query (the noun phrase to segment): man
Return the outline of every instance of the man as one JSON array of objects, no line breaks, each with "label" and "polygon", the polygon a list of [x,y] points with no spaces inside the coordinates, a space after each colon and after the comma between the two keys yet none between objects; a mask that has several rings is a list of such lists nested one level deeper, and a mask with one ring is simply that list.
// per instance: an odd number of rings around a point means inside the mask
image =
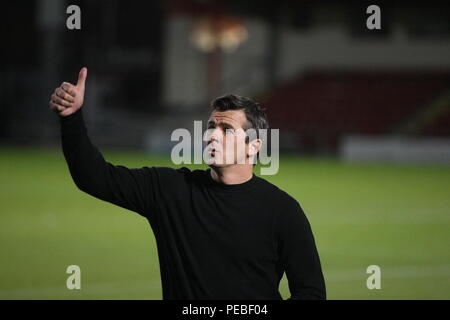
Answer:
[{"label": "man", "polygon": [[[286,272],[292,299],[326,299],[325,286],[319,258],[310,225],[298,202],[286,193],[265,180],[253,174],[253,160],[261,146],[261,139],[257,138],[250,141],[246,136],[244,130],[252,128],[257,131],[268,127],[266,115],[258,104],[249,99],[233,95],[221,97],[212,102],[212,111],[208,123],[209,131],[208,144],[210,169],[192,171],[186,168],[177,169],[155,166],[131,169],[106,162],[102,155],[89,139],[82,114],[87,68],[80,70],[77,85],[64,83],[51,95],[50,108],[59,114],[60,118],[63,151],[72,177],[78,188],[90,195],[136,212],[148,219],[156,239],[159,257],[164,299],[282,299],[278,289],[282,274]],[[232,162],[223,161],[235,146],[227,142],[242,143],[246,148],[233,154]]]}]

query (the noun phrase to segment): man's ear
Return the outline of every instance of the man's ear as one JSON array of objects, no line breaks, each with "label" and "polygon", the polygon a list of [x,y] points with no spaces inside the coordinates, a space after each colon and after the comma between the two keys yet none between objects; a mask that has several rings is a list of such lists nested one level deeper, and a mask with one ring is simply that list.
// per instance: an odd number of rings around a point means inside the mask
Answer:
[{"label": "man's ear", "polygon": [[248,156],[249,157],[250,157],[257,154],[259,152],[262,145],[262,140],[260,139],[255,139],[249,143]]}]

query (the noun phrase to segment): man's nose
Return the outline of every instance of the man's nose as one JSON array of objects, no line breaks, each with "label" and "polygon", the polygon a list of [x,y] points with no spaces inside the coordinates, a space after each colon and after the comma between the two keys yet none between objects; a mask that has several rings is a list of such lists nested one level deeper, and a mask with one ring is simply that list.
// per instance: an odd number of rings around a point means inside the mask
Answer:
[{"label": "man's nose", "polygon": [[220,128],[215,128],[213,129],[212,129],[210,134],[209,141],[211,142],[216,141],[214,142],[219,142],[220,137],[221,133]]}]

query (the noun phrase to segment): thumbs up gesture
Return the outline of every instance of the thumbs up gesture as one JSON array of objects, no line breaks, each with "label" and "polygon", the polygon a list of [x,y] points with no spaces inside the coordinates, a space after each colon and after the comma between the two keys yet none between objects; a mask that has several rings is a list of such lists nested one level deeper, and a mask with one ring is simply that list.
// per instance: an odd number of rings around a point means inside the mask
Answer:
[{"label": "thumbs up gesture", "polygon": [[84,67],[80,70],[78,78],[77,84],[75,85],[65,82],[62,83],[60,87],[56,88],[52,95],[49,103],[50,109],[54,111],[60,115],[64,117],[72,114],[82,107],[84,100],[85,88],[85,84],[87,76],[87,68]]}]

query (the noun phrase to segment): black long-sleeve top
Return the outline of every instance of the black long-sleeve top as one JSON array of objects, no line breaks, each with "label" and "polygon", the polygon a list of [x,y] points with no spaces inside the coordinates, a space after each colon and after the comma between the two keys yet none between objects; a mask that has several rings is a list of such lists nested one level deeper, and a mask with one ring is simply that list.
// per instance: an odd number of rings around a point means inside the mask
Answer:
[{"label": "black long-sleeve top", "polygon": [[310,225],[299,203],[286,193],[264,179],[256,176],[241,184],[228,185],[213,181],[209,170],[195,170],[150,166],[139,168],[128,168],[107,162],[99,151],[89,140],[81,109],[72,115],[60,118],[63,151],[72,177],[78,188],[95,197],[133,211],[147,218],[155,236],[159,256],[163,293],[163,299],[282,299],[278,289],[282,274],[286,272],[292,299],[325,299],[326,291],[320,262]]}]

